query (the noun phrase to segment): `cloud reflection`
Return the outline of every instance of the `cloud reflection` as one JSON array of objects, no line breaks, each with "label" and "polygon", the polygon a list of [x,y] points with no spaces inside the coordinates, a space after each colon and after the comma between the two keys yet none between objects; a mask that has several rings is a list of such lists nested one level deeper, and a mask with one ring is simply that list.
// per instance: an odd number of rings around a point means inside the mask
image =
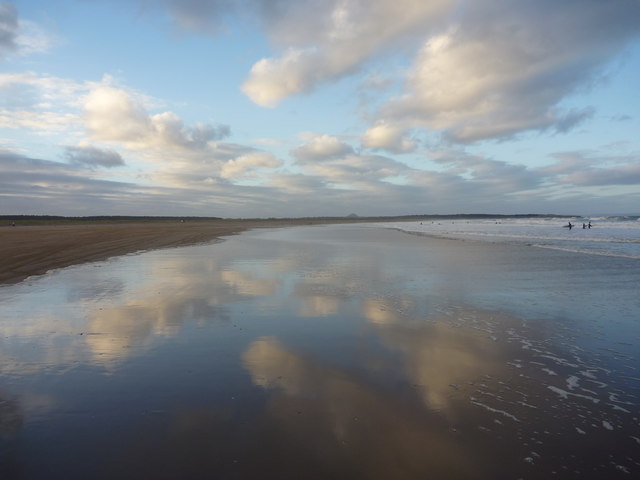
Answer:
[{"label": "cloud reflection", "polygon": [[108,366],[134,355],[142,354],[159,341],[178,334],[186,323],[202,324],[229,321],[228,305],[253,297],[267,297],[274,294],[280,280],[272,276],[264,279],[224,264],[214,256],[158,254],[145,257],[136,255],[99,266],[103,268],[80,267],[59,272],[55,277],[43,277],[38,280],[47,286],[41,294],[35,293],[19,307],[21,317],[17,320],[0,324],[0,335],[6,339],[0,357],[7,357],[2,369],[4,373],[24,374],[86,362],[96,365]]},{"label": "cloud reflection", "polygon": [[430,408],[451,413],[450,399],[453,390],[458,384],[476,380],[484,375],[495,375],[504,371],[506,367],[504,354],[497,343],[491,340],[487,335],[465,328],[457,328],[444,321],[436,321],[417,328],[413,325],[377,326],[377,332],[383,344],[403,354],[404,369],[410,380],[418,386],[423,400]]},{"label": "cloud reflection", "polygon": [[477,463],[474,457],[480,453],[468,451],[455,438],[448,423],[442,416],[427,409],[409,393],[389,390],[370,384],[362,377],[336,367],[331,367],[288,349],[277,338],[265,337],[253,342],[243,355],[244,365],[250,373],[253,383],[269,392],[269,402],[265,414],[276,422],[291,441],[302,442],[309,448],[317,448],[330,458],[339,458],[360,478],[414,478],[418,474],[432,474],[436,478],[452,477],[471,478],[470,464]]}]

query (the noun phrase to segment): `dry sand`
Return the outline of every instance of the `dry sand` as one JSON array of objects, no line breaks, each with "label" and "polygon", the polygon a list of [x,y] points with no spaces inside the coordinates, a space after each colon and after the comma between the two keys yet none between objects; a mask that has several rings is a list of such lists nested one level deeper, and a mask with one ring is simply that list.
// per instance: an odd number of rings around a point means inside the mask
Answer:
[{"label": "dry sand", "polygon": [[277,227],[326,222],[292,219],[294,220],[206,220],[181,222],[149,222],[106,224],[88,221],[74,224],[15,226],[0,227],[0,284],[17,283],[30,276],[43,274],[50,270],[87,262],[101,260],[111,257],[146,250],[195,244],[212,241],[219,237],[235,234],[254,228]]}]

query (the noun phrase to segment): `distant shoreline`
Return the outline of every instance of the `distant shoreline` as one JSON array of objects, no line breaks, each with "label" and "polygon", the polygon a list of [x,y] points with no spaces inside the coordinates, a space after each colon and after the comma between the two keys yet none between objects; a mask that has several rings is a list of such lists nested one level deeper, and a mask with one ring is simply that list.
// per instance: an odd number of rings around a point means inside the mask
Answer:
[{"label": "distant shoreline", "polygon": [[18,225],[46,225],[100,223],[110,224],[115,223],[139,223],[178,222],[184,223],[201,222],[274,222],[317,223],[370,222],[403,221],[419,220],[476,219],[507,218],[538,218],[542,217],[573,218],[579,218],[581,215],[535,214],[478,214],[469,213],[465,214],[426,214],[383,216],[360,216],[355,214],[339,217],[326,216],[322,217],[302,217],[236,218],[177,216],[69,216],[45,215],[0,215],[0,226],[5,226],[14,223]]}]

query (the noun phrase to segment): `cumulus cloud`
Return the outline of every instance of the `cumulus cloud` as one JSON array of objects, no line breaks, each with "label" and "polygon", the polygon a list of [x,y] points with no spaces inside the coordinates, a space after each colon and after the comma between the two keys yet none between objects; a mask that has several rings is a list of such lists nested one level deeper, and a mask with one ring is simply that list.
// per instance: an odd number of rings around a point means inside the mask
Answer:
[{"label": "cumulus cloud", "polygon": [[[134,160],[154,163],[155,168],[144,173],[146,179],[174,186],[194,185],[206,181],[218,181],[221,167],[224,163],[257,151],[252,147],[223,141],[232,134],[229,125],[198,123],[187,126],[175,112],[152,113],[148,110],[161,102],[136,91],[119,85],[108,75],[98,82],[79,82],[30,72],[0,74],[0,128],[29,129],[41,134],[59,134],[63,132],[83,143],[102,142],[120,150],[124,149],[134,152]],[[94,151],[72,147],[65,152],[66,159],[75,165],[110,168],[121,164],[115,150]],[[89,139],[81,139],[83,130]]]},{"label": "cumulus cloud", "polygon": [[311,50],[290,49],[283,57],[276,59],[262,59],[253,65],[247,79],[242,86],[242,91],[256,104],[266,107],[274,107],[284,99],[294,93],[304,93],[309,91],[322,75],[323,66],[322,59],[317,51]]},{"label": "cumulus cloud", "polygon": [[111,149],[103,149],[88,145],[81,145],[77,146],[66,146],[64,155],[71,164],[85,165],[91,167],[100,167],[111,168],[125,165],[124,161],[119,153]]},{"label": "cumulus cloud", "polygon": [[87,127],[91,135],[98,139],[131,142],[143,142],[151,133],[151,121],[143,106],[137,102],[124,90],[106,86],[101,86],[90,92],[86,99],[84,107]]},{"label": "cumulus cloud", "polygon": [[243,92],[259,106],[273,107],[292,95],[311,92],[319,86],[359,72],[371,62],[389,52],[416,53],[406,79],[404,94],[385,102],[376,116],[378,121],[365,136],[365,144],[398,153],[412,149],[410,143],[385,138],[379,123],[392,124],[403,130],[419,127],[442,132],[451,141],[466,143],[487,139],[510,137],[524,131],[546,131],[564,133],[590,118],[594,112],[588,105],[571,109],[563,106],[563,101],[580,89],[588,88],[598,82],[609,64],[640,33],[640,4],[635,0],[620,0],[613,3],[599,0],[523,0],[511,5],[498,0],[479,0],[472,2],[461,0],[245,0],[164,0],[154,5],[162,6],[178,28],[200,32],[218,33],[230,17],[254,18],[262,28],[277,53],[255,61],[242,87]]},{"label": "cumulus cloud", "polygon": [[262,152],[255,152],[232,159],[223,164],[221,168],[220,177],[230,180],[255,176],[253,172],[257,169],[273,169],[281,166],[282,162],[270,153]]},{"label": "cumulus cloud", "polygon": [[323,161],[338,158],[348,154],[353,153],[353,148],[349,145],[341,141],[338,137],[325,134],[312,134],[308,142],[292,150],[292,155],[300,163]]},{"label": "cumulus cloud", "polygon": [[565,131],[591,115],[592,109],[562,110],[561,101],[578,89],[595,81],[609,60],[621,51],[640,31],[640,5],[635,1],[625,0],[612,4],[595,0],[572,0],[560,3],[549,0],[521,2],[511,8],[496,0],[468,3],[457,25],[442,34],[430,36],[415,59],[407,81],[405,94],[390,101],[381,108],[381,116],[410,124],[443,131],[453,141],[468,142],[489,138],[507,137],[522,131],[551,129]]},{"label": "cumulus cloud", "polygon": [[318,84],[335,81],[357,70],[366,62],[393,44],[412,36],[441,17],[454,2],[450,0],[437,0],[426,2],[419,0],[398,0],[391,2],[384,0],[323,0],[309,0],[300,2],[282,2],[275,14],[265,18],[268,33],[275,43],[282,46],[284,51],[280,57],[264,58],[255,63],[243,87],[243,92],[254,102],[263,106],[275,106],[288,96],[313,90]]},{"label": "cumulus cloud", "polygon": [[86,125],[92,137],[102,140],[122,142],[132,147],[147,148],[175,148],[198,149],[205,148],[210,141],[220,140],[230,135],[230,128],[225,125],[214,126],[203,124],[198,124],[193,127],[186,127],[178,116],[172,112],[167,112],[151,115],[147,112],[143,104],[126,90],[109,86],[99,86],[91,91],[86,97],[85,106]]},{"label": "cumulus cloud", "polygon": [[415,150],[417,144],[406,136],[405,130],[397,126],[392,125],[386,122],[379,122],[366,131],[362,138],[362,145],[367,148],[386,150],[393,153],[407,153]]}]

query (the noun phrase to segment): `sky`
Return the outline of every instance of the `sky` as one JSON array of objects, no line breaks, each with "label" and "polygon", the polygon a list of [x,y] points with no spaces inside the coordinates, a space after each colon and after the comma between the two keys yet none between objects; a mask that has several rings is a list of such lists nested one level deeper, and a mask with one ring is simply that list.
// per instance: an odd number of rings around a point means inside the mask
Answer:
[{"label": "sky", "polygon": [[640,213],[640,0],[112,0],[0,0],[0,215],[153,215],[245,218],[365,215],[370,216],[478,213],[514,214],[543,213],[587,215]]}]

